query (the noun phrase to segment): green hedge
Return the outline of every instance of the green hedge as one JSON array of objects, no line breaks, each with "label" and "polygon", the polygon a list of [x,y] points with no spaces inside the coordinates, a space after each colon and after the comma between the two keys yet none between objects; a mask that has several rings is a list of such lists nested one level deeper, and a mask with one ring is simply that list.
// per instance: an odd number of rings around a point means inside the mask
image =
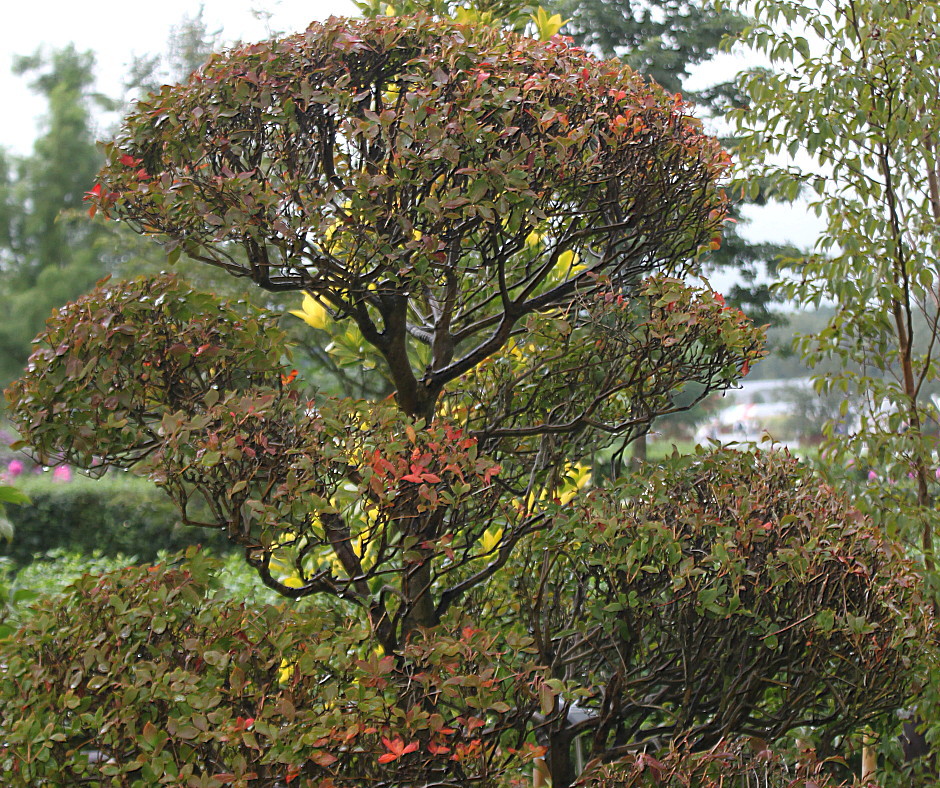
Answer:
[{"label": "green hedge", "polygon": [[27,564],[35,557],[56,549],[89,555],[96,552],[106,556],[125,555],[146,562],[155,561],[160,550],[178,550],[194,544],[203,544],[217,551],[228,549],[230,545],[221,533],[180,525],[178,510],[165,494],[147,481],[135,477],[113,475],[100,479],[78,477],[68,482],[56,481],[49,477],[18,477],[16,485],[31,498],[32,504],[7,507],[7,514],[15,529],[12,541],[0,540],[0,554],[11,558],[18,564]]}]

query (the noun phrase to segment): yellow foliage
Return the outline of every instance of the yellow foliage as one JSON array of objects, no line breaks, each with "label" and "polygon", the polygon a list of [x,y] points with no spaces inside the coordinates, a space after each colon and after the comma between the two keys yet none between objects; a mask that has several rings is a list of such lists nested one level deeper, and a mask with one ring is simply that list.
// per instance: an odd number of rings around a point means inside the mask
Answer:
[{"label": "yellow foliage", "polygon": [[566,504],[575,498],[580,491],[589,485],[592,475],[590,467],[580,463],[570,464],[565,464],[561,482],[553,489],[543,489],[537,498],[533,492],[528,496],[525,502],[526,509],[530,511],[534,509],[536,502],[551,498],[556,500],[562,504]]},{"label": "yellow foliage", "polygon": [[549,16],[546,10],[540,6],[535,14],[530,17],[535,25],[537,38],[542,41],[547,41],[557,34],[561,28],[568,20],[562,20],[561,14],[556,14]]},{"label": "yellow foliage", "polygon": [[585,269],[586,266],[578,264],[580,258],[573,250],[566,250],[559,255],[557,267],[562,270],[566,270],[570,269],[571,274]]},{"label": "yellow foliage", "polygon": [[458,23],[469,25],[491,25],[494,20],[494,14],[490,11],[481,11],[475,8],[469,7],[457,7],[454,14],[454,17]]},{"label": "yellow foliage", "polygon": [[481,546],[484,554],[488,554],[496,549],[500,543],[504,532],[503,528],[495,529],[491,528],[483,533],[481,540]]}]

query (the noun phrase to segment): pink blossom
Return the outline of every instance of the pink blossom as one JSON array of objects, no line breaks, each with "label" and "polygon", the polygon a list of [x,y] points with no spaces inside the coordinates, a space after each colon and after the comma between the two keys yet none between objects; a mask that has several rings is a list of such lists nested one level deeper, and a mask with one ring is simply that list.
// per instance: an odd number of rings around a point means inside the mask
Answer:
[{"label": "pink blossom", "polygon": [[53,470],[53,480],[61,482],[68,482],[71,480],[72,474],[68,465],[60,465]]},{"label": "pink blossom", "polygon": [[871,469],[868,473],[868,480],[871,481],[878,479],[878,475],[876,471]]},{"label": "pink blossom", "polygon": [[20,460],[14,459],[9,462],[7,468],[7,473],[12,479],[18,476],[24,471],[24,465]]}]

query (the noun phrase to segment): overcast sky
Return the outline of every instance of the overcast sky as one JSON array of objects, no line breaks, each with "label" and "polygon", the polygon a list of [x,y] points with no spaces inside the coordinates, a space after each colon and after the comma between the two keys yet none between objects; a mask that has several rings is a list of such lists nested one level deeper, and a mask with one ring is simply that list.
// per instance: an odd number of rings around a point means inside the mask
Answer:
[{"label": "overcast sky", "polygon": [[[45,105],[28,90],[26,80],[12,75],[10,69],[14,55],[30,54],[40,48],[53,49],[74,43],[79,50],[93,50],[97,59],[98,90],[108,96],[120,97],[128,65],[135,55],[164,53],[171,29],[187,15],[195,16],[200,4],[191,0],[96,0],[87,3],[80,0],[5,0],[0,28],[0,136],[0,146],[16,154],[29,153]],[[324,19],[331,15],[354,15],[355,8],[350,0],[204,0],[204,18],[210,30],[221,30],[224,41],[260,41],[273,33],[302,31],[311,21]],[[790,241],[808,248],[819,225],[800,208],[758,212],[745,234],[755,240]],[[696,83],[726,77],[744,63],[725,59],[720,64],[698,73]],[[262,7],[268,18],[260,18],[256,12]]]},{"label": "overcast sky", "polygon": [[[30,54],[40,48],[55,49],[73,42],[79,50],[93,50],[97,60],[98,90],[109,96],[120,96],[127,67],[134,55],[155,54],[165,52],[171,28],[187,15],[196,16],[200,3],[190,0],[105,0],[4,0],[0,30],[0,95],[3,111],[0,115],[0,146],[19,154],[28,153],[37,131],[37,122],[43,110],[43,103],[29,92],[25,80],[11,74],[10,68],[15,55]],[[353,15],[355,8],[350,0],[204,0],[204,17],[211,32],[221,28],[224,40],[256,41],[269,37],[271,31],[295,32],[304,29],[311,21],[323,19],[331,15]],[[252,12],[260,7],[271,15],[267,23]]]}]

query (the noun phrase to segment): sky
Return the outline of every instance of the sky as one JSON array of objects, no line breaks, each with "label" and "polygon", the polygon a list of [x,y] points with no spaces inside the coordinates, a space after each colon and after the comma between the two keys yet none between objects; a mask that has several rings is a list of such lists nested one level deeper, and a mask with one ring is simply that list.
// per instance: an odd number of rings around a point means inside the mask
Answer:
[{"label": "sky", "polygon": [[[200,4],[191,0],[96,0],[82,3],[77,0],[10,0],[4,3],[3,23],[0,27],[0,97],[4,111],[0,120],[0,147],[20,156],[28,153],[40,129],[43,101],[30,93],[26,80],[10,73],[14,55],[31,54],[41,47],[50,50],[74,43],[79,50],[93,50],[97,58],[98,90],[109,97],[121,97],[127,68],[134,56],[164,53],[172,27],[188,15],[195,16]],[[331,15],[355,15],[352,0],[203,0],[204,18],[210,31],[220,30],[224,41],[254,41],[305,29],[311,21],[324,19]],[[820,224],[802,205],[750,211],[750,224],[742,233],[754,241],[790,242],[809,249]],[[695,77],[697,84],[726,77],[745,64],[739,59],[730,61],[726,58],[718,64],[704,67]],[[102,118],[99,133],[105,137],[116,118]]]},{"label": "sky", "polygon": [[[76,0],[11,0],[3,3],[3,21],[0,25],[0,96],[4,110],[0,124],[0,146],[17,154],[28,154],[37,132],[37,124],[43,111],[43,102],[29,92],[26,80],[10,73],[14,55],[31,54],[40,48],[53,49],[74,43],[79,50],[92,50],[96,54],[99,91],[109,96],[122,96],[124,74],[134,55],[157,54],[165,51],[171,28],[188,15],[195,16],[200,4],[191,0],[95,0],[91,2]],[[331,15],[354,15],[355,8],[350,0],[204,0],[204,17],[210,31],[221,29],[223,40],[260,41],[277,32],[291,33],[305,29],[311,21],[324,19]],[[253,11],[260,8],[270,15],[269,20],[259,19]]]}]

